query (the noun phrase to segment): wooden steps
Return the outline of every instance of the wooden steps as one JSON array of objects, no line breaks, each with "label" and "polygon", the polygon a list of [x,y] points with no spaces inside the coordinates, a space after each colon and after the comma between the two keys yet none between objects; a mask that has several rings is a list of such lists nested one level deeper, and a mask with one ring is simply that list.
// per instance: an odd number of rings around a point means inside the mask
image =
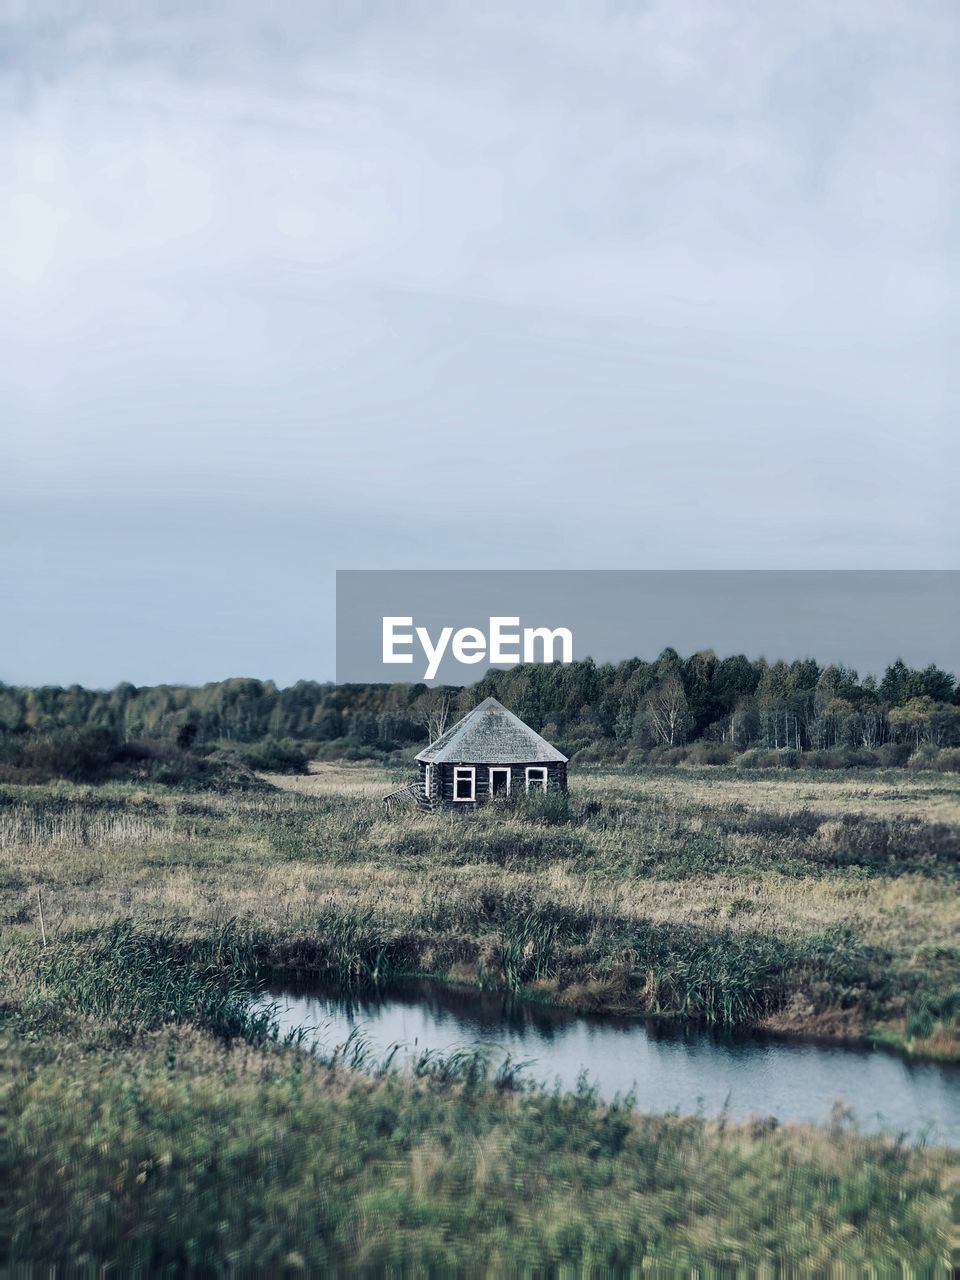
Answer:
[{"label": "wooden steps", "polygon": [[390,813],[397,809],[414,807],[423,808],[431,807],[425,802],[418,782],[413,782],[398,789],[384,797],[383,801],[386,811]]}]

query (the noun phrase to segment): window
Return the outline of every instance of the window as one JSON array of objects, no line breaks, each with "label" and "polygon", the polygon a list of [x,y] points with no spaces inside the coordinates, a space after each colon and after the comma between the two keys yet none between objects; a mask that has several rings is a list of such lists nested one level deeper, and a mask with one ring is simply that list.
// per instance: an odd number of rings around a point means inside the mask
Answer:
[{"label": "window", "polygon": [[511,787],[511,771],[509,767],[489,767],[489,792],[491,798],[505,797],[509,796]]},{"label": "window", "polygon": [[432,796],[433,774],[433,764],[425,764],[423,785],[425,798],[430,799]]},{"label": "window", "polygon": [[475,768],[466,766],[454,767],[454,801],[471,802],[475,800]]},{"label": "window", "polygon": [[526,789],[527,793],[538,790],[545,792],[547,788],[548,771],[546,767],[526,767]]}]

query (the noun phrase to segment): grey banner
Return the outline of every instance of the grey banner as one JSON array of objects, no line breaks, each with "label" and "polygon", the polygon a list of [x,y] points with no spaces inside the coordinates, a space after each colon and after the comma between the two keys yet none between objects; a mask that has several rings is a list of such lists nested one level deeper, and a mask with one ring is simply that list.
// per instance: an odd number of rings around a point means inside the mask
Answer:
[{"label": "grey banner", "polygon": [[493,666],[514,666],[516,661],[591,657],[598,662],[655,657],[668,645],[683,655],[709,648],[721,656],[737,653],[774,660],[811,657],[878,674],[898,656],[914,667],[932,662],[956,671],[960,654],[960,571],[619,571],[615,570],[341,571],[337,573],[337,683],[363,682],[471,684]]}]

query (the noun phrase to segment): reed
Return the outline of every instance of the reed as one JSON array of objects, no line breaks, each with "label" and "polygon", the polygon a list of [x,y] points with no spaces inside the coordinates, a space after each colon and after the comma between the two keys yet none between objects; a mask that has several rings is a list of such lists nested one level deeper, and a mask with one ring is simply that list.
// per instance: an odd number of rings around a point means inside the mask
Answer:
[{"label": "reed", "polygon": [[34,1041],[0,1044],[8,1073],[5,1167],[17,1173],[8,1179],[6,1265],[13,1274],[33,1272],[148,1274],[329,1272],[611,1274],[641,1272],[947,1275],[950,1268],[950,1194],[958,1173],[956,1155],[883,1137],[862,1137],[841,1120],[831,1131],[634,1113],[628,1099],[603,1108],[587,1084],[571,1095],[534,1088],[500,1088],[475,1055],[423,1061],[418,1076],[350,1071],[347,1061],[368,1065],[359,1042],[332,1061],[317,1061],[293,1047],[232,1045],[185,1026],[152,1034],[122,1054],[107,1045],[62,1046],[53,1059]]},{"label": "reed", "polygon": [[320,790],[189,794],[151,785],[0,787],[0,910],[5,926],[0,948],[36,937],[38,888],[42,890],[46,932],[53,945],[127,919],[148,930],[178,929],[177,946],[212,946],[217,966],[322,970],[353,986],[415,970],[537,993],[570,1005],[695,1018],[723,1025],[759,1024],[852,1035],[875,1034],[917,1050],[960,1055],[960,1023],[952,993],[960,984],[957,893],[960,779],[899,771],[878,777],[820,774],[771,779],[677,770],[581,774],[561,812],[525,800],[470,816],[405,814],[388,819],[366,783],[335,769],[305,780]]},{"label": "reed", "polygon": [[[949,1219],[958,1173],[956,1154],[858,1134],[840,1118],[830,1131],[634,1113],[630,1098],[604,1108],[587,1081],[570,1095],[532,1087],[521,1063],[465,1049],[445,1055],[374,1051],[362,1034],[309,1054],[304,1030],[281,1039],[261,985],[274,969],[329,974],[345,986],[367,986],[413,970],[491,984],[580,1007],[645,1012],[712,1023],[877,1034],[921,1052],[958,1053],[957,780],[913,775],[758,779],[691,772],[581,775],[563,815],[522,805],[465,818],[411,814],[385,820],[377,795],[351,773],[349,792],[189,794],[153,785],[0,787],[0,1052],[8,1127],[0,1172],[9,1173],[4,1265],[14,1274],[40,1270],[131,1274],[336,1272],[618,1272],[947,1274]],[[42,892],[47,947],[38,930],[38,887]]]},{"label": "reed", "polygon": [[74,1017],[108,1021],[116,1036],[128,1040],[162,1025],[189,1022],[225,1038],[241,1037],[253,1044],[277,1037],[276,1020],[271,1010],[257,1010],[251,1003],[251,967],[235,953],[228,959],[223,931],[202,943],[184,944],[173,927],[149,931],[131,921],[120,921],[99,932],[63,939],[32,954],[29,947],[7,955],[15,967],[15,982],[22,994],[16,1008],[22,1026],[50,1028]]}]

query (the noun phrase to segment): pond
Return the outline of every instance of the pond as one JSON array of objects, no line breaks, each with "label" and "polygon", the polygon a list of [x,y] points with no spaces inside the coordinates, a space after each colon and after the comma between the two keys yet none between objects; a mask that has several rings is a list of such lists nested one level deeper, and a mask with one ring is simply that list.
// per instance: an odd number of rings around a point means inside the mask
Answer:
[{"label": "pond", "polygon": [[829,1123],[836,1101],[850,1109],[861,1131],[886,1130],[960,1146],[960,1067],[907,1061],[893,1053],[756,1035],[723,1034],[615,1016],[585,1016],[496,993],[420,979],[406,979],[382,989],[350,995],[329,987],[289,983],[268,987],[264,1000],[274,1004],[282,1031],[307,1027],[310,1047],[331,1050],[356,1029],[372,1047],[378,1060],[399,1043],[398,1062],[408,1061],[427,1048],[443,1054],[477,1045],[489,1047],[495,1064],[505,1056],[528,1063],[525,1074],[539,1082],[573,1091],[584,1072],[605,1101],[632,1091],[641,1112],[718,1115],[725,1109],[732,1119],[772,1116],[781,1121]]}]

